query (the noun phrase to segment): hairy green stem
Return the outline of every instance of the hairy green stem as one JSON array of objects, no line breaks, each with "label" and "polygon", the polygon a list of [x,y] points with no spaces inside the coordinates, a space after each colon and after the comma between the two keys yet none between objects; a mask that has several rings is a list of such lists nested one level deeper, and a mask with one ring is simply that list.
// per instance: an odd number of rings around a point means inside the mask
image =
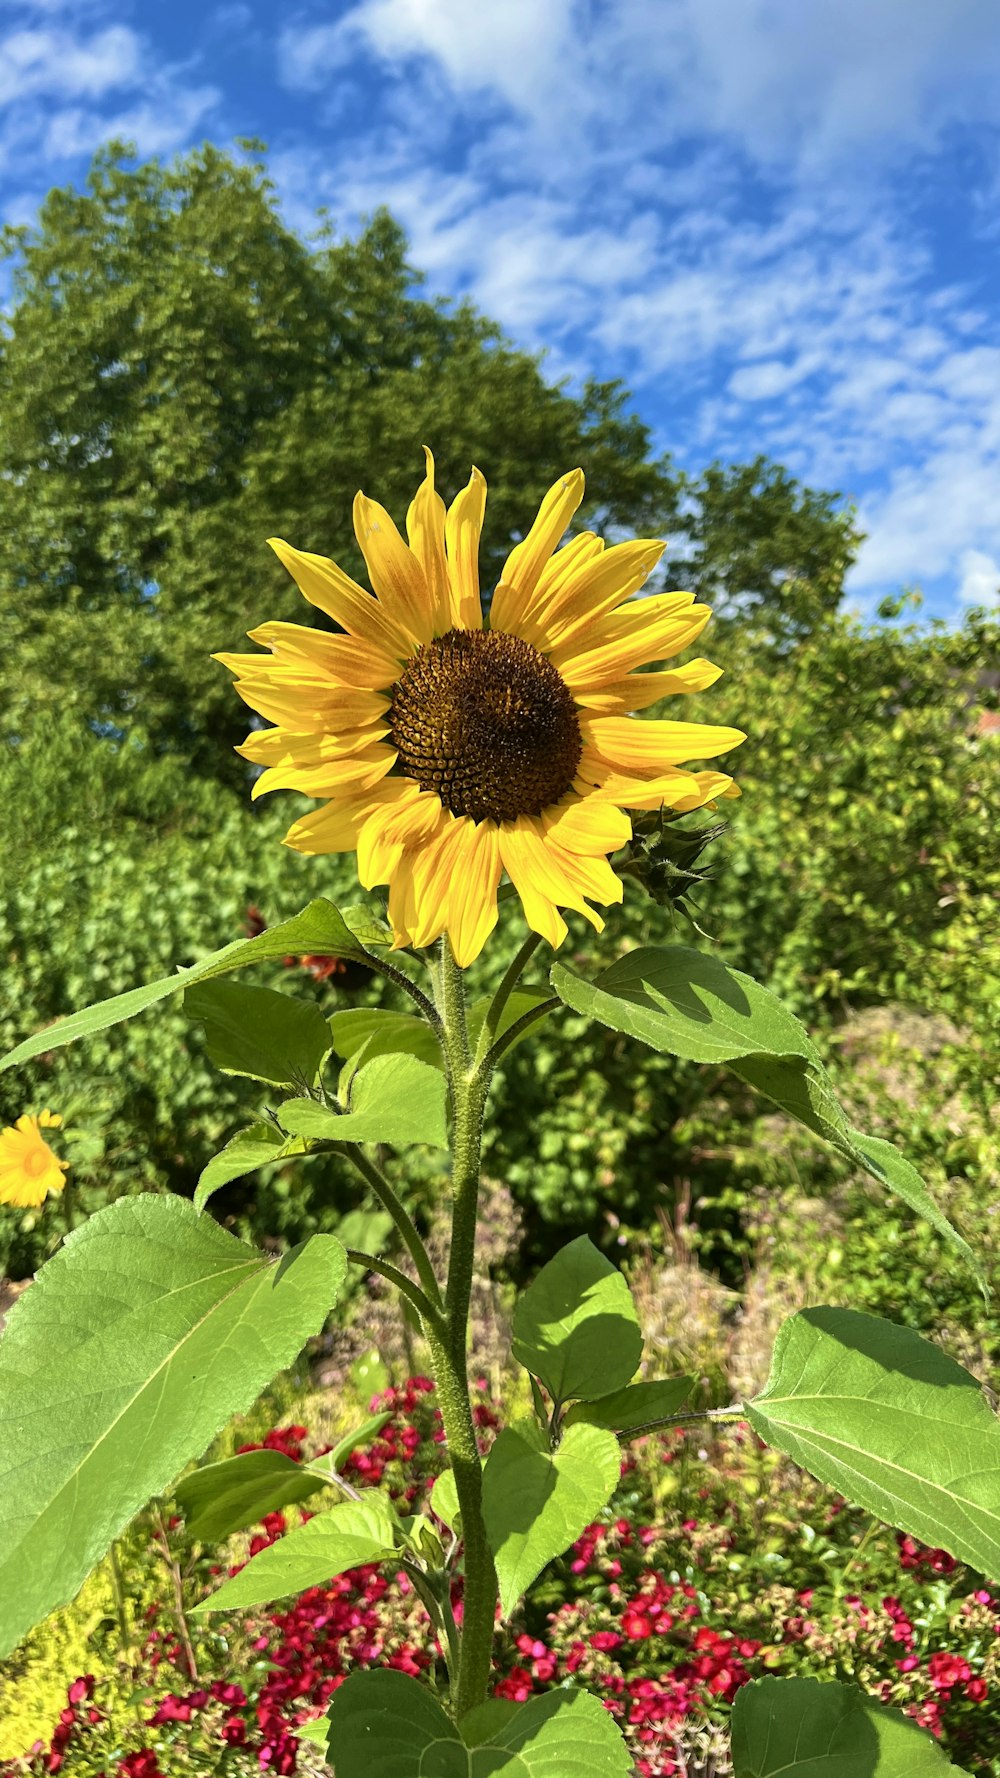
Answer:
[{"label": "hairy green stem", "polygon": [[555,995],[532,1006],[508,1027],[487,1052],[480,1066],[488,1079],[503,1056],[529,1030],[562,1003]]},{"label": "hairy green stem", "polygon": [[508,968],[495,994],[484,1019],[476,1054],[476,1067],[483,1067],[495,1043],[496,1035],[505,1007],[525,968],[541,941],[540,935],[530,931]]},{"label": "hairy green stem", "polygon": [[417,1006],[440,1038],[443,1032],[443,1023],[438,1010],[430,999],[405,972],[388,963],[384,958],[372,956],[367,965],[403,991]]},{"label": "hairy green stem", "polygon": [[482,1515],[482,1470],[468,1385],[467,1362],[468,1323],[474,1265],[483,1113],[490,1075],[471,1064],[462,975],[446,938],[442,943],[440,961],[440,1002],[445,1024],[444,1044],[453,1101],[453,1198],[451,1242],[443,1324],[426,1324],[462,1523],[464,1550],[464,1596],[458,1672],[453,1688],[453,1704],[457,1719],[482,1702],[488,1692],[497,1595],[496,1573]]},{"label": "hairy green stem", "polygon": [[431,1260],[415,1224],[391,1185],[379,1168],[366,1157],[359,1145],[351,1143],[331,1144],[333,1150],[340,1153],[354,1165],[391,1218],[414,1263],[423,1289],[434,1310],[440,1309],[441,1301],[440,1288]]},{"label": "hairy green stem", "polygon": [[423,1320],[430,1321],[438,1317],[439,1312],[420,1288],[394,1265],[378,1257],[349,1247],[346,1251],[349,1261],[370,1271],[374,1271],[385,1278],[410,1301]]}]

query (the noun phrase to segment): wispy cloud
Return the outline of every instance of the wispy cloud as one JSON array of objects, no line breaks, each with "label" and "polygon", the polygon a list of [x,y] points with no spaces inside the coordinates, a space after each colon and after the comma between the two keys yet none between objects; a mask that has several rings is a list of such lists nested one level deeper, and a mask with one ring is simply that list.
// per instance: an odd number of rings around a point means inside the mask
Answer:
[{"label": "wispy cloud", "polygon": [[[31,180],[43,165],[50,179],[62,168],[92,154],[99,144],[113,136],[134,141],[140,154],[167,152],[183,144],[217,104],[220,94],[215,84],[191,82],[189,68],[159,59],[150,41],[126,23],[86,21],[82,16],[94,8],[59,5],[56,0],[23,0],[5,9],[17,19],[0,38],[0,160],[10,189],[18,179]],[[16,210],[24,207],[22,198],[4,206],[9,220],[20,220]]]}]

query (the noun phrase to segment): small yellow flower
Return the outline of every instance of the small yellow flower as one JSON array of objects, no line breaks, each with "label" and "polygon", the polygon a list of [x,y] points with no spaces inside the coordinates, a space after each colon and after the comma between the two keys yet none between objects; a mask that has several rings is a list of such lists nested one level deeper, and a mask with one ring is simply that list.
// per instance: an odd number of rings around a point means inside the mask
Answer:
[{"label": "small yellow flower", "polygon": [[635,598],[665,546],[655,539],[605,544],[589,531],[556,548],[583,497],[584,475],[576,469],[550,489],[531,528],[510,554],[484,619],[480,598],[478,558],[487,487],[478,469],[447,511],[434,485],[434,461],[428,451],[426,476],[407,514],[407,543],[384,508],[359,492],[353,509],[356,535],[369,572],[374,597],[328,559],[270,540],[306,599],[340,627],[336,634],[273,621],[249,633],[271,654],[216,656],[237,674],[236,691],[275,726],[252,733],[239,752],[263,769],[252,795],[286,787],[322,799],[322,806],[293,823],[285,843],[307,854],[356,851],[363,886],[389,885],[388,908],[396,945],[424,946],[447,931],[458,963],[471,964],[497,921],[497,889],[505,872],[521,899],[527,923],[555,947],[567,936],[560,907],[579,911],[600,931],[603,921],[590,905],[622,901],[622,883],[607,860],[632,837],[629,809],[690,811],[737,790],[727,773],[683,770],[685,761],[715,759],[744,740],[741,730],[633,716],[657,701],[710,686],[720,671],[704,658],[653,674],[643,670],[688,648],[707,622],[710,610],[684,591]]},{"label": "small yellow flower", "polygon": [[0,1202],[24,1208],[40,1205],[48,1193],[63,1190],[68,1164],[58,1158],[41,1135],[41,1130],[61,1127],[62,1118],[46,1109],[38,1116],[25,1114],[18,1118],[15,1125],[0,1130]]}]

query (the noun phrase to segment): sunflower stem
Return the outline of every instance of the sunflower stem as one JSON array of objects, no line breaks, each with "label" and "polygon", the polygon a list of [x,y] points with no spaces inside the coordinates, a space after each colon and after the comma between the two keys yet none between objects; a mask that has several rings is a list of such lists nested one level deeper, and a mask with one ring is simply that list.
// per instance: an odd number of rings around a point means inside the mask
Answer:
[{"label": "sunflower stem", "polygon": [[443,1022],[440,1014],[433,1002],[405,972],[388,963],[385,959],[373,957],[369,967],[399,988],[411,998],[440,1038],[443,1032]]},{"label": "sunflower stem", "polygon": [[488,1080],[501,1059],[527,1031],[547,1017],[550,1012],[562,1004],[558,997],[553,996],[535,1004],[509,1026],[486,1054],[480,1066]]},{"label": "sunflower stem", "polygon": [[541,941],[541,936],[534,932],[529,932],[508,968],[495,994],[484,1019],[478,1042],[475,1061],[477,1069],[481,1067],[495,1045],[497,1033],[506,1005],[524,970]]},{"label": "sunflower stem", "polygon": [[441,947],[441,1006],[445,1022],[444,1042],[453,1101],[453,1211],[444,1323],[426,1325],[462,1522],[464,1549],[464,1595],[458,1671],[453,1690],[455,1714],[459,1718],[483,1701],[488,1692],[497,1597],[496,1573],[482,1515],[482,1471],[469,1388],[467,1364],[468,1325],[475,1252],[483,1114],[490,1074],[471,1065],[462,974],[446,938]]},{"label": "sunflower stem", "polygon": [[349,1261],[384,1278],[409,1300],[422,1319],[426,1321],[439,1317],[440,1312],[419,1287],[395,1266],[375,1255],[347,1247],[346,1252]]},{"label": "sunflower stem", "polygon": [[330,1144],[331,1151],[342,1153],[362,1176],[375,1196],[391,1217],[396,1228],[415,1265],[421,1285],[436,1313],[442,1306],[440,1287],[429,1255],[415,1224],[388,1180],[378,1167],[368,1159],[357,1143]]}]

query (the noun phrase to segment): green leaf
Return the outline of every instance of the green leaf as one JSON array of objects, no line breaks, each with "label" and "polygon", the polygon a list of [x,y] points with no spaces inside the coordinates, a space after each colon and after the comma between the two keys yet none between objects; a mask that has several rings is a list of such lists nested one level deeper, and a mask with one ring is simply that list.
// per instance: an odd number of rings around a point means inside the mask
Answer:
[{"label": "green leaf", "polygon": [[595,1696],[581,1691],[559,1689],[531,1699],[525,1704],[501,1711],[495,1699],[469,1713],[458,1730],[427,1687],[410,1676],[384,1669],[355,1669],[334,1696],[327,1715],[325,1737],[309,1736],[336,1759],[336,1778],[489,1778],[498,1773],[507,1778],[629,1778],[632,1760],[616,1724]]},{"label": "green leaf", "polygon": [[461,1517],[453,1468],[449,1468],[442,1471],[435,1480],[432,1486],[429,1498],[429,1504],[432,1512],[457,1536],[461,1536]]},{"label": "green leaf", "polygon": [[317,1004],[264,987],[226,980],[198,984],[184,994],[185,1013],[205,1026],[208,1056],[213,1064],[223,1072],[250,1077],[282,1086],[305,1088],[313,1086],[323,1059],[333,1046],[328,1022]]},{"label": "green leaf", "polygon": [[882,1520],[934,1546],[943,1547],[995,1581],[1000,1579],[1000,1427],[976,1380],[944,1352],[910,1330],[859,1312],[823,1307],[794,1314],[779,1330],[767,1386],[747,1408],[748,1419],[760,1437]]},{"label": "green leaf", "polygon": [[[553,998],[547,988],[518,987],[510,995],[501,1014],[494,1040],[498,1040],[523,1016],[544,1001]],[[475,1051],[486,1014],[492,1002],[492,996],[479,997],[470,1007],[468,1014],[468,1026],[470,1045]],[[514,1041],[506,1053],[510,1054],[525,1038],[534,1036],[545,1023],[547,1019],[540,1019]]]},{"label": "green leaf", "polygon": [[768,1678],[747,1684],[738,1691],[732,1709],[732,1752],[735,1778],[893,1778],[968,1778],[959,1768],[952,1765],[938,1743],[901,1712],[884,1707],[853,1686],[807,1678]]},{"label": "green leaf", "polygon": [[915,1169],[893,1145],[854,1129],[836,1098],[829,1075],[803,1026],[773,994],[742,972],[729,968],[716,958],[685,946],[665,948],[642,947],[622,957],[590,983],[557,962],[550,973],[554,990],[568,1006],[663,1052],[696,1062],[724,1063],[754,1088],[831,1145],[846,1158],[900,1196],[961,1254],[985,1291],[985,1275],[978,1259],[934,1202]]},{"label": "green leaf", "polygon": [[200,1613],[244,1607],[268,1602],[324,1583],[337,1575],[360,1566],[381,1561],[392,1554],[398,1542],[398,1524],[388,1497],[370,1489],[358,1500],[345,1500],[293,1529],[253,1557],[235,1576],[194,1609]]},{"label": "green leaf", "polygon": [[[347,1062],[362,1058],[367,1061],[386,1054],[408,1054],[443,1071],[445,1064],[440,1044],[431,1026],[420,1015],[387,1011],[377,1008],[352,1008],[334,1014],[328,1021],[334,1050]],[[347,1078],[354,1076],[352,1069]]]},{"label": "green leaf", "polygon": [[374,1439],[393,1416],[390,1410],[385,1410],[372,1415],[357,1427],[345,1434],[327,1456],[316,1460],[317,1464],[327,1465],[335,1471],[339,1470],[346,1459],[357,1447]]},{"label": "green leaf", "polygon": [[342,919],[350,931],[365,949],[390,947],[393,942],[393,930],[365,904],[359,903],[350,905],[340,910]]},{"label": "green leaf", "polygon": [[45,1614],[72,1599],[85,1577],[137,1510],[166,1489],[234,1413],[247,1411],[267,1383],[296,1357],[307,1337],[320,1331],[346,1277],[346,1254],[333,1236],[315,1236],[277,1262],[243,1244],[177,1196],[121,1198],[76,1229],[12,1309],[0,1345],[0,1630],[0,1656]]},{"label": "green leaf", "polygon": [[524,1420],[500,1432],[489,1454],[483,1475],[483,1515],[487,1536],[495,1559],[504,1615],[509,1617],[514,1605],[550,1560],[568,1548],[609,1500],[619,1480],[622,1459],[614,1433],[587,1425],[569,1426],[556,1452],[549,1451],[545,1432],[532,1421]]},{"label": "green leaf", "polygon": [[234,1179],[243,1176],[262,1166],[290,1158],[309,1158],[309,1145],[301,1138],[287,1138],[275,1125],[258,1123],[236,1133],[219,1153],[210,1160],[200,1174],[194,1196],[194,1206],[200,1212],[217,1189]]},{"label": "green leaf", "polygon": [[607,1428],[625,1437],[675,1415],[693,1388],[693,1378],[683,1376],[672,1379],[634,1383],[618,1391],[588,1402],[578,1402],[568,1410],[564,1420],[564,1426],[581,1423]]},{"label": "green leaf", "polygon": [[512,1351],[516,1359],[543,1382],[554,1400],[562,1402],[575,1398],[593,1399],[622,1388],[636,1372],[642,1353],[642,1338],[632,1298],[624,1278],[584,1235],[564,1247],[544,1266],[517,1301],[514,1314]]},{"label": "green leaf", "polygon": [[291,1133],[314,1139],[337,1142],[377,1142],[401,1145],[420,1141],[439,1148],[447,1148],[446,1084],[438,1070],[408,1055],[379,1057],[360,1068],[354,1080],[350,1110],[340,1115],[309,1099],[286,1100],[278,1112],[283,1127]]},{"label": "green leaf", "polygon": [[333,955],[361,962],[370,962],[370,956],[333,904],[321,898],[312,901],[302,912],[248,940],[234,942],[185,969],[76,1012],[29,1037],[0,1060],[0,1071],[126,1020],[168,996],[238,968],[283,958],[287,955]]},{"label": "green leaf", "polygon": [[176,1485],[173,1492],[191,1535],[205,1542],[219,1542],[237,1531],[258,1522],[265,1514],[309,1498],[327,1484],[326,1478],[278,1451],[264,1449],[242,1453],[195,1470]]}]

